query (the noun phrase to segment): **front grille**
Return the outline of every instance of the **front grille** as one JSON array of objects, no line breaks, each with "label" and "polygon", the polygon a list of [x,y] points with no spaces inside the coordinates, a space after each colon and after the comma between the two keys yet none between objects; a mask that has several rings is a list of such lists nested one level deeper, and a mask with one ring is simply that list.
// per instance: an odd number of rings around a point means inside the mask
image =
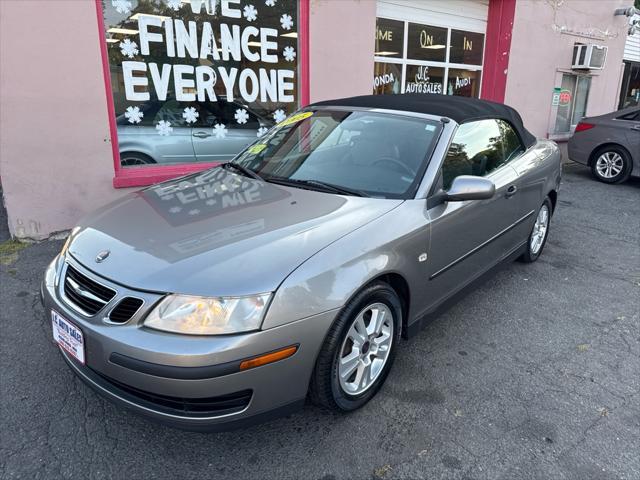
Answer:
[{"label": "front grille", "polygon": [[124,297],[111,312],[109,315],[109,319],[113,322],[118,323],[124,323],[131,319],[143,304],[143,300],[138,298],[132,297]]},{"label": "front grille", "polygon": [[172,414],[191,417],[221,416],[242,411],[248,406],[252,396],[252,390],[245,390],[229,394],[214,397],[202,398],[187,398],[167,396],[144,391],[119,382],[96,371],[92,371],[121,391],[120,395],[124,393],[134,397],[140,402],[148,405],[156,410]]},{"label": "front grille", "polygon": [[64,293],[69,302],[83,313],[90,315],[94,315],[99,311],[116,295],[115,291],[98,283],[84,275],[70,265],[67,266],[64,284]]}]

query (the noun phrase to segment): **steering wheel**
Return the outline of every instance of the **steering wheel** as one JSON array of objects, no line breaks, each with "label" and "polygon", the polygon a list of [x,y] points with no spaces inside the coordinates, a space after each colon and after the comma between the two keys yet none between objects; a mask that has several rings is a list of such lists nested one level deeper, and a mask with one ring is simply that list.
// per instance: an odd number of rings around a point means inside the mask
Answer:
[{"label": "steering wheel", "polygon": [[417,174],[411,168],[394,157],[390,156],[382,156],[374,161],[371,165],[375,165],[379,163],[387,163],[392,164],[398,167],[411,176],[415,176]]}]

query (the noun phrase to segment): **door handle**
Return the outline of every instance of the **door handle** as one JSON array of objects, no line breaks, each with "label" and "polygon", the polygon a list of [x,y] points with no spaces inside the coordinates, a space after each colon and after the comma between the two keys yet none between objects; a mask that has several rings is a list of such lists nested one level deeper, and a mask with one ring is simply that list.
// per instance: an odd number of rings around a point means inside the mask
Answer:
[{"label": "door handle", "polygon": [[510,185],[507,189],[505,193],[505,197],[507,198],[511,197],[517,193],[517,187],[514,185]]},{"label": "door handle", "polygon": [[200,131],[201,132],[196,132],[192,134],[193,137],[202,138],[206,138],[212,136],[209,133]]},{"label": "door handle", "polygon": [[635,130],[640,131],[640,125],[635,125],[631,127],[629,127],[633,130]]}]

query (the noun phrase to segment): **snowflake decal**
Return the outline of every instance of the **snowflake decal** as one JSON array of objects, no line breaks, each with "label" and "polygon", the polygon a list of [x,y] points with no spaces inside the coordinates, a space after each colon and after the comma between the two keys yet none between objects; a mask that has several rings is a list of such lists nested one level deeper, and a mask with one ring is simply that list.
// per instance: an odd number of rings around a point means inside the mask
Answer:
[{"label": "snowflake decal", "polygon": [[159,135],[164,136],[168,136],[172,133],[173,129],[170,122],[164,120],[160,120],[156,125],[156,131],[157,129]]},{"label": "snowflake decal", "polygon": [[169,210],[170,213],[178,213],[183,209],[179,206],[173,206],[175,207],[171,207]]},{"label": "snowflake decal", "polygon": [[292,15],[284,14],[280,17],[280,22],[283,29],[286,30],[290,30],[293,26],[293,20],[291,16]]},{"label": "snowflake decal", "polygon": [[136,43],[127,38],[119,44],[122,55],[127,57],[132,58],[139,53],[138,47]]},{"label": "snowflake decal", "polygon": [[221,139],[225,138],[227,134],[227,130],[225,125],[221,124],[215,124],[213,129],[213,133],[217,139]]},{"label": "snowflake decal", "polygon": [[270,7],[274,7],[277,0],[265,0],[265,5]]},{"label": "snowflake decal", "polygon": [[196,122],[196,121],[199,116],[199,114],[194,107],[186,107],[183,111],[182,117],[183,117],[188,124],[192,123]]},{"label": "snowflake decal", "polygon": [[244,16],[249,22],[254,21],[257,19],[257,12],[256,8],[252,5],[246,5],[243,10],[243,14]]},{"label": "snowflake decal", "polygon": [[267,133],[269,129],[267,127],[261,126],[257,131],[257,137],[261,137]]},{"label": "snowflake decal", "polygon": [[166,2],[167,6],[175,11],[178,11],[180,8],[182,4],[181,0],[166,0]]},{"label": "snowflake decal", "polygon": [[244,109],[237,109],[234,116],[238,124],[243,124],[247,123],[249,116],[246,110]]},{"label": "snowflake decal", "polygon": [[127,118],[130,123],[140,123],[143,117],[144,117],[144,113],[142,112],[138,106],[133,107],[129,106],[126,110],[124,114],[125,118]]},{"label": "snowflake decal", "polygon": [[276,123],[280,123],[281,122],[286,118],[286,114],[285,113],[282,109],[278,109],[273,113],[273,117]]},{"label": "snowflake decal", "polygon": [[118,13],[122,14],[126,14],[128,15],[131,11],[133,7],[132,6],[132,2],[129,0],[112,0],[112,5]]},{"label": "snowflake decal", "polygon": [[294,48],[290,46],[286,46],[283,51],[283,55],[285,59],[286,60],[290,62],[294,61],[296,56],[296,52]]}]

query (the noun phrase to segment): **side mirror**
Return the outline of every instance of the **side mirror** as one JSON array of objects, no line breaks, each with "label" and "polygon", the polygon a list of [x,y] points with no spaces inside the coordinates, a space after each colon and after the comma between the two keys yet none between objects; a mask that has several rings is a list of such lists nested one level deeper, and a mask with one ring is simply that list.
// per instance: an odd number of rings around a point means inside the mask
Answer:
[{"label": "side mirror", "polygon": [[444,201],[456,201],[479,200],[492,198],[495,193],[495,186],[492,181],[482,177],[466,175],[462,175],[455,178],[452,183],[451,187],[445,193]]}]

